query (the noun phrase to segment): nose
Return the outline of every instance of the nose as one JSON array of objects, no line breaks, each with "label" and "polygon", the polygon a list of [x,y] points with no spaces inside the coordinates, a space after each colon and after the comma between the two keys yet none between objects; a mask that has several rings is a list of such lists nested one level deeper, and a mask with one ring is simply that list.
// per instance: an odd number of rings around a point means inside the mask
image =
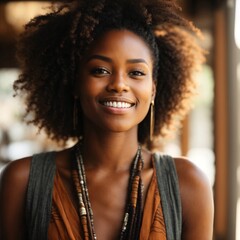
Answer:
[{"label": "nose", "polygon": [[121,92],[125,92],[129,91],[129,87],[126,80],[126,79],[127,78],[122,75],[124,74],[116,73],[112,75],[107,86],[107,91],[121,93]]}]

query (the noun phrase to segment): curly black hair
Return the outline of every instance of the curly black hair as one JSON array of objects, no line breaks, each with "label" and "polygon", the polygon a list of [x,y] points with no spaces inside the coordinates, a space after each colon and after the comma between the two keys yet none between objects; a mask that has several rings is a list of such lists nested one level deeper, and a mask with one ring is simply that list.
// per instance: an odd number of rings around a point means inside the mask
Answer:
[{"label": "curly black hair", "polygon": [[[153,76],[157,85],[155,103],[155,117],[154,134],[155,138],[164,135],[179,123],[189,109],[191,96],[195,93],[194,72],[198,69],[204,58],[204,54],[201,48],[197,45],[195,37],[199,35],[199,30],[189,21],[182,17],[180,7],[172,0],[79,0],[66,4],[59,4],[53,7],[51,13],[35,17],[26,25],[24,33],[20,36],[17,54],[22,72],[14,84],[16,94],[23,93],[27,104],[26,115],[32,115],[30,122],[36,125],[41,129],[45,129],[50,138],[59,141],[66,141],[71,138],[76,138],[80,133],[80,128],[75,132],[73,124],[74,99],[73,90],[78,72],[81,59],[92,42],[100,35],[112,29],[127,29],[141,37],[146,43],[151,51],[154,65]],[[150,113],[148,113],[144,120],[139,124],[138,139],[140,143],[145,144],[149,142],[149,129]]]}]

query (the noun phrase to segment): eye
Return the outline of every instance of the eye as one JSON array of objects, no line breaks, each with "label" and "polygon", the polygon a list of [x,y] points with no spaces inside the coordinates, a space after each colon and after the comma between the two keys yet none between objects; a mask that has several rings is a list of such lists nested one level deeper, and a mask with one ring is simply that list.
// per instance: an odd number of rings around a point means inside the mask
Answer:
[{"label": "eye", "polygon": [[98,76],[106,75],[110,74],[110,70],[109,72],[106,68],[102,67],[97,67],[90,70],[91,75],[92,74]]},{"label": "eye", "polygon": [[134,77],[138,77],[145,76],[146,75],[144,71],[138,70],[133,70],[135,71],[131,71],[129,74],[129,76]]}]

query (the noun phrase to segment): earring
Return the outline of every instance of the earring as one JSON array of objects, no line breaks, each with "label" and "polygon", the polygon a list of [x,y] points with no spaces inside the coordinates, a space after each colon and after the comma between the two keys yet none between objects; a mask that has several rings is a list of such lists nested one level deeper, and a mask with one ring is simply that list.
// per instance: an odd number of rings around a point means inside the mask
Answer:
[{"label": "earring", "polygon": [[73,115],[73,129],[76,134],[77,129],[78,119],[78,113],[77,102],[77,98],[75,95],[74,100]]},{"label": "earring", "polygon": [[151,101],[151,105],[150,108],[151,106],[150,115],[150,139],[151,143],[153,141],[154,127],[154,100]]}]

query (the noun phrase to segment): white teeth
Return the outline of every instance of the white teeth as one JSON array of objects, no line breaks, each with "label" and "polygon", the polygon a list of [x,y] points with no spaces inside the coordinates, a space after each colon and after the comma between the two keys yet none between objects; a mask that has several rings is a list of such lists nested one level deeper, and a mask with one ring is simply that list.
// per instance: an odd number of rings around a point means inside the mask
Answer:
[{"label": "white teeth", "polygon": [[117,108],[130,108],[131,106],[131,104],[129,103],[123,102],[109,101],[110,102],[105,102],[103,103],[105,106]]}]

